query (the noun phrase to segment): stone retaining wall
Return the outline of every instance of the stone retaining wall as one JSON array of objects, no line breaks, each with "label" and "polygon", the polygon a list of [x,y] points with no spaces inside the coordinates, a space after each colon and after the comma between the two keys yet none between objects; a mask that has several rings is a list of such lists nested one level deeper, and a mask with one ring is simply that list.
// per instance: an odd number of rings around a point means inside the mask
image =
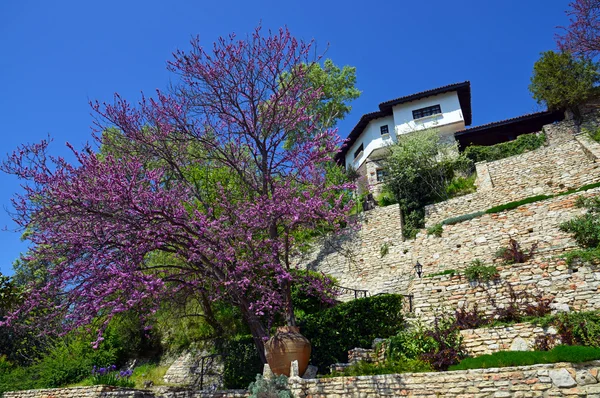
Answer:
[{"label": "stone retaining wall", "polygon": [[455,309],[462,307],[472,308],[474,304],[478,304],[478,309],[488,315],[492,315],[496,306],[504,307],[510,302],[511,290],[518,296],[521,304],[534,302],[533,296],[539,296],[551,300],[551,307],[558,311],[588,311],[600,308],[600,272],[583,265],[570,269],[563,260],[551,258],[535,258],[526,263],[498,266],[500,276],[498,280],[486,283],[474,283],[461,276],[440,276],[412,280],[409,292],[414,296],[413,305],[415,315],[429,322],[439,310],[453,314]]},{"label": "stone retaining wall", "polygon": [[[581,195],[592,196],[600,194],[600,188],[595,188],[582,193],[575,193],[525,205],[513,210],[492,214],[486,214],[468,221],[445,226],[441,238],[421,232],[414,241],[401,241],[399,207],[395,205],[368,211],[364,216],[363,228],[341,237],[330,237],[326,244],[318,245],[312,253],[308,253],[297,262],[300,266],[330,274],[337,279],[340,285],[351,288],[368,290],[370,295],[381,293],[408,293],[410,283],[415,277],[414,265],[418,260],[423,266],[423,273],[427,275],[450,269],[464,270],[474,258],[489,264],[494,263],[496,250],[508,244],[509,236],[513,237],[526,249],[537,243],[537,257],[541,258],[559,255],[576,247],[575,241],[566,233],[559,230],[559,224],[583,213],[583,210],[574,206],[576,198]],[[354,299],[353,293],[342,296],[342,300]],[[388,253],[383,254],[381,249],[385,245]]]},{"label": "stone retaining wall", "polygon": [[551,195],[600,181],[600,165],[590,158],[589,153],[600,153],[600,144],[585,138],[576,141],[573,137],[569,141],[553,146],[543,147],[533,151],[492,162],[477,164],[478,174],[485,170],[484,178],[491,180],[486,186],[486,181],[479,177],[477,192],[432,205],[426,206],[426,227],[431,226],[448,218],[485,210],[492,207],[538,195]]},{"label": "stone retaining wall", "polygon": [[[528,323],[519,323],[508,326],[503,326],[473,329],[464,330],[460,331],[468,354],[471,357],[494,353],[500,351],[528,351],[533,350],[536,337],[546,335],[556,336],[558,331],[553,327],[544,328]],[[559,344],[560,342],[559,337],[554,337],[557,339],[554,343]]]},{"label": "stone retaining wall", "polygon": [[364,398],[388,396],[443,397],[572,397],[580,396],[600,397],[600,384],[598,384],[598,375],[600,368],[600,360],[582,364],[573,364],[563,363],[543,365],[432,373],[414,373],[390,375],[346,377],[304,380],[299,378],[290,378],[292,390],[296,398],[329,398],[356,397]]}]

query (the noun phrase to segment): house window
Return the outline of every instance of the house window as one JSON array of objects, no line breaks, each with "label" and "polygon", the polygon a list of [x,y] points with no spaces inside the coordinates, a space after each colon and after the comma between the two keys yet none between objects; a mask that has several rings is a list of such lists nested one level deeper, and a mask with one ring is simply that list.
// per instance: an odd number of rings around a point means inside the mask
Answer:
[{"label": "house window", "polygon": [[389,130],[388,125],[382,125],[384,126],[380,126],[380,130],[382,136],[383,135],[389,134]]},{"label": "house window", "polygon": [[387,172],[383,169],[377,169],[376,172],[377,182],[383,182],[387,176]]},{"label": "house window", "polygon": [[354,153],[354,159],[357,159],[361,154],[362,153],[364,148],[363,149],[363,145],[362,143]]},{"label": "house window", "polygon": [[436,105],[418,109],[412,111],[413,115],[413,119],[418,119],[429,116],[439,114],[441,114],[441,108],[439,104]]}]

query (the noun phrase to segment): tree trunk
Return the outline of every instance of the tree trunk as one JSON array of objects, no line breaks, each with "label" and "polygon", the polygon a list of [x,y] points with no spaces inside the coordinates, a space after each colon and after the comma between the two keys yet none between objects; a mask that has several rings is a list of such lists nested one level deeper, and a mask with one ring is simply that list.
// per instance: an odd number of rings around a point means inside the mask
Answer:
[{"label": "tree trunk", "polygon": [[250,330],[259,356],[263,364],[267,363],[266,358],[264,346],[265,341],[269,338],[268,332],[260,320],[249,308],[248,303],[243,298],[240,302],[240,307],[242,314],[248,325]]}]

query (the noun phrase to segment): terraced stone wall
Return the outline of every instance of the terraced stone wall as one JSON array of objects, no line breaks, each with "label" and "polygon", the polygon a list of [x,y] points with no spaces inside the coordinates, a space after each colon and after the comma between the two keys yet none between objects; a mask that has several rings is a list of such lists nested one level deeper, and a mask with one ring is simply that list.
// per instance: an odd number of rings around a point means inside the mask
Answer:
[{"label": "terraced stone wall", "polygon": [[426,207],[426,226],[431,226],[448,218],[486,210],[492,207],[538,195],[551,195],[600,181],[600,165],[590,158],[590,154],[600,153],[600,144],[584,137],[577,141],[572,135],[570,140],[554,145],[543,147],[533,151],[492,162],[484,162],[477,164],[478,178],[478,188],[477,192]]},{"label": "terraced stone wall", "polygon": [[470,308],[476,303],[479,310],[491,316],[497,308],[505,307],[512,302],[513,293],[517,295],[517,301],[522,307],[527,303],[534,303],[537,296],[551,301],[551,307],[556,311],[574,310],[579,311],[588,311],[600,308],[600,272],[587,266],[580,266],[570,269],[563,260],[551,258],[535,258],[526,263],[498,266],[500,276],[497,280],[485,283],[468,281],[464,276],[440,276],[412,280],[409,292],[414,296],[413,303],[415,314],[425,321],[433,319],[435,313],[441,310],[452,314],[455,309],[463,307]]},{"label": "terraced stone wall", "polygon": [[[416,286],[409,290],[409,285],[415,278],[414,264],[418,261],[423,265],[423,274],[428,275],[451,269],[460,271],[469,266],[472,260],[479,259],[486,264],[498,264],[495,254],[500,247],[507,246],[510,237],[516,239],[525,250],[537,243],[536,257],[540,259],[557,256],[576,247],[574,240],[566,233],[559,230],[558,224],[584,212],[573,205],[579,195],[591,196],[600,194],[600,187],[585,192],[567,195],[525,205],[514,210],[485,215],[457,224],[445,226],[441,237],[429,236],[424,232],[420,233],[415,240],[401,241],[399,209],[397,205],[374,209],[366,213],[363,222],[363,228],[343,237],[333,237],[300,260],[299,264],[334,276],[342,286],[367,290],[371,295],[384,292],[409,293],[416,291]],[[354,294],[345,294],[342,299],[354,299]],[[385,245],[388,253],[383,254],[381,248]]]}]

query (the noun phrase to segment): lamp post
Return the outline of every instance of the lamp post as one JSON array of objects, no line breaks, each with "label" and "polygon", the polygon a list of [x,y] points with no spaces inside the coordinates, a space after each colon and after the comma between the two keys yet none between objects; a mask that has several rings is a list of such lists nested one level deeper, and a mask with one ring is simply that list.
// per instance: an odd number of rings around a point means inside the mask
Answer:
[{"label": "lamp post", "polygon": [[421,278],[422,274],[422,266],[419,262],[418,259],[414,267],[414,268],[419,278]]}]

